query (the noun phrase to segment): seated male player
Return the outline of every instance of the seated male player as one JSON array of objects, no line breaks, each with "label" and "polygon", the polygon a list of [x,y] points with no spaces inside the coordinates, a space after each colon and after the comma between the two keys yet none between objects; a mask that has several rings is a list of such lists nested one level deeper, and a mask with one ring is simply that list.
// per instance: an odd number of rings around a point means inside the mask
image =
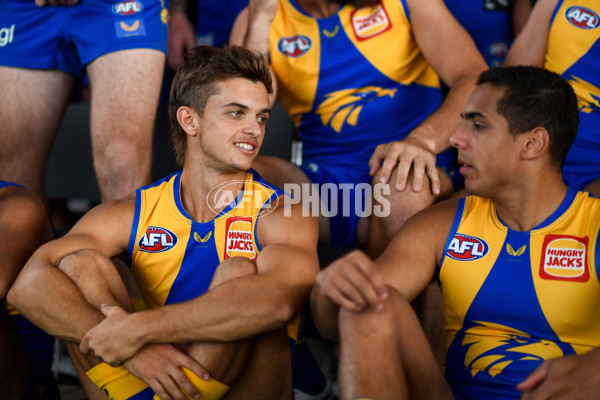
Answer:
[{"label": "seated male player", "polygon": [[[269,114],[269,94],[273,89],[268,65],[262,56],[237,46],[221,48],[201,46],[195,48],[176,73],[171,90],[169,112],[175,150],[183,170],[120,200],[102,204],[85,215],[67,235],[40,248],[30,260],[8,296],[12,303],[43,329],[66,340],[80,344],[81,353],[73,355],[88,377],[112,399],[187,399],[289,399],[292,393],[290,344],[287,326],[296,320],[314,282],[319,267],[316,252],[318,229],[315,218],[302,216],[301,204],[284,207],[288,197],[262,180],[250,167],[260,148]],[[131,259],[131,269],[148,310],[135,313],[122,281],[108,258],[126,251]]]},{"label": "seated male player", "polygon": [[[536,67],[495,68],[481,73],[475,90],[462,110],[463,121],[449,141],[456,148],[469,197],[442,202],[414,216],[402,227],[384,253],[374,262],[358,251],[340,259],[319,274],[312,301],[315,321],[323,334],[334,335],[339,330],[341,342],[340,381],[341,399],[371,398],[376,399],[597,399],[600,392],[600,297],[599,264],[600,200],[567,187],[562,178],[561,167],[577,132],[579,118],[575,93],[568,82],[555,73]],[[444,380],[409,303],[436,274],[439,278],[448,337]]]}]

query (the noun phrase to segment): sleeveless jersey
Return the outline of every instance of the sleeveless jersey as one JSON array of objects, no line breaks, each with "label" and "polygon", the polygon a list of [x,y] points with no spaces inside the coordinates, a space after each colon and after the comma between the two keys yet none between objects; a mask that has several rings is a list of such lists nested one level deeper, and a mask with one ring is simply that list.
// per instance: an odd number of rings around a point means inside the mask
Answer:
[{"label": "sleeveless jersey", "polygon": [[478,49],[488,65],[494,67],[501,65],[514,38],[511,17],[509,11],[509,5],[507,1],[497,0],[443,0],[449,10],[470,35],[474,41]]},{"label": "sleeveless jersey", "polygon": [[563,170],[563,174],[567,183],[577,189],[581,189],[594,179],[600,178],[600,139],[600,39],[600,4],[594,0],[560,0],[555,8],[550,27],[547,52],[545,60],[545,68],[560,74],[572,84],[579,102],[580,116],[580,125],[577,137],[568,155]]},{"label": "sleeveless jersey", "polygon": [[303,159],[317,168],[320,164],[338,166],[368,174],[369,168],[367,163],[376,145],[402,139],[416,126],[439,106],[441,99],[439,79],[422,54],[412,35],[408,8],[404,0],[383,0],[375,6],[357,9],[350,5],[341,6],[336,15],[321,19],[314,18],[299,7],[295,0],[281,0],[270,31],[269,44],[271,63],[278,80],[279,99],[293,121],[303,145]]},{"label": "sleeveless jersey", "polygon": [[440,269],[440,278],[448,341],[446,377],[458,398],[520,398],[516,386],[547,359],[574,354],[582,354],[600,345],[600,285],[598,279],[598,234],[600,226],[600,201],[580,192],[570,190],[558,209],[543,223],[531,231],[521,232],[511,230],[497,216],[493,201],[473,196],[460,200],[456,217],[446,245]]},{"label": "sleeveless jersey", "polygon": [[214,196],[218,204],[229,205],[211,221],[202,224],[191,219],[183,207],[180,196],[181,171],[136,191],[136,206],[129,246],[131,269],[147,307],[152,308],[193,299],[205,293],[208,289],[219,264],[229,257],[240,256],[255,259],[261,248],[256,238],[257,215],[271,208],[283,192],[269,185],[254,170],[249,170],[245,178],[244,189],[234,198],[231,192],[216,190],[208,196]]}]

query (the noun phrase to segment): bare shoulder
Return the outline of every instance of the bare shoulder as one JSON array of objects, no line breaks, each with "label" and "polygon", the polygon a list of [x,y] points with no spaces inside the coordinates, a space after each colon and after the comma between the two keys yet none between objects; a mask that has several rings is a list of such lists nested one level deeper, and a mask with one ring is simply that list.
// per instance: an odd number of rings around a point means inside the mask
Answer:
[{"label": "bare shoulder", "polygon": [[292,204],[288,195],[281,195],[276,206],[267,213],[263,212],[259,217],[257,221],[257,234],[259,240],[263,246],[276,243],[285,244],[290,244],[300,247],[315,249],[318,241],[318,223],[316,217],[310,215],[308,211],[300,204]]},{"label": "bare shoulder", "polygon": [[88,211],[63,238],[74,241],[79,239],[81,248],[97,248],[106,254],[111,256],[127,249],[130,234],[135,212],[135,194],[132,194],[122,199],[103,203]]}]

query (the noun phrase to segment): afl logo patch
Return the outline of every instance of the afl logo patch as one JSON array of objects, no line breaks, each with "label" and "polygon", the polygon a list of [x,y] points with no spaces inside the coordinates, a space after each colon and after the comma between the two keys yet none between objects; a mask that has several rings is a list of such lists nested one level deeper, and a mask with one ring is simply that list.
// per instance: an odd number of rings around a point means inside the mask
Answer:
[{"label": "afl logo patch", "polygon": [[307,36],[301,35],[297,35],[292,37],[287,37],[281,38],[277,46],[279,51],[283,54],[288,57],[296,58],[301,56],[310,50],[312,44],[311,40]]},{"label": "afl logo patch", "polygon": [[172,232],[164,228],[160,227],[149,226],[146,231],[146,232],[140,239],[138,243],[138,250],[149,253],[157,253],[166,251],[172,249],[176,245],[178,240],[176,235]]},{"label": "afl logo patch", "polygon": [[570,23],[578,28],[584,29],[588,30],[597,28],[600,24],[600,19],[597,13],[587,8],[580,6],[572,6],[567,9],[565,14],[567,19]]},{"label": "afl logo patch", "polygon": [[470,261],[483,258],[488,252],[489,248],[488,244],[483,240],[479,238],[456,233],[451,240],[445,255],[451,258],[460,261]]},{"label": "afl logo patch", "polygon": [[563,280],[579,282],[587,282],[589,279],[589,270],[587,261],[588,237],[583,238],[566,235],[547,235],[544,239],[542,250],[542,255],[540,265],[540,277],[544,279],[555,280]]},{"label": "afl logo patch", "polygon": [[136,0],[129,0],[115,3],[112,8],[113,13],[117,15],[131,15],[139,13],[143,10],[143,4]]}]

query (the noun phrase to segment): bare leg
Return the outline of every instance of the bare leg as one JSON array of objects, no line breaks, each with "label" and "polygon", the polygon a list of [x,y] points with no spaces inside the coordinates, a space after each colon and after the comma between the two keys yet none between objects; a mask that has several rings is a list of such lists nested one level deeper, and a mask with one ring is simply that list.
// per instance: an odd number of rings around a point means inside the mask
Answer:
[{"label": "bare leg", "polygon": [[[425,188],[420,192],[415,192],[411,189],[412,181],[412,172],[407,183],[407,189],[403,191],[396,190],[393,184],[396,180],[396,170],[394,170],[390,179],[390,195],[386,196],[389,202],[390,213],[386,216],[378,217],[374,215],[370,218],[368,230],[368,236],[367,253],[373,258],[378,257],[387,246],[393,237],[400,228],[411,216],[441,200],[448,198],[453,192],[453,186],[448,176],[442,170],[438,168],[440,178],[441,190],[439,195],[435,196],[429,190]],[[373,178],[373,182],[378,182],[378,174]],[[375,201],[373,206],[381,204]]]},{"label": "bare leg", "polygon": [[72,76],[57,70],[40,70],[0,67],[0,85],[3,97],[10,100],[4,101],[0,109],[0,179],[19,183],[29,188],[45,199],[43,176],[50,148],[66,108],[74,81]]},{"label": "bare leg", "polygon": [[28,374],[28,366],[25,351],[22,344],[17,327],[16,327],[3,304],[0,302],[0,383],[1,393],[0,398],[13,399],[20,399],[24,392]]},{"label": "bare leg", "polygon": [[[434,197],[428,189],[418,193],[411,190],[412,178],[412,173],[409,177],[406,191],[400,192],[391,187],[391,193],[388,197],[390,204],[390,216],[381,218],[373,215],[370,219],[369,223],[367,253],[374,258],[380,255],[401,226],[414,214],[431,205],[452,195],[453,189],[451,181],[442,169],[438,169],[440,177],[441,189],[440,195]],[[441,303],[441,296],[439,286],[433,281],[425,289],[422,294],[413,301],[413,306],[417,313],[438,364],[442,367],[445,354],[445,339],[444,320]],[[395,182],[396,176],[395,170],[389,182]],[[378,181],[376,176],[373,181]]]},{"label": "bare leg", "polygon": [[88,67],[92,95],[91,102],[91,128],[94,164],[103,201],[120,198],[149,183],[151,178],[152,139],[157,106],[162,81],[165,56],[162,52],[148,49],[135,49],[113,52],[100,57],[92,62]]},{"label": "bare leg", "polygon": [[[65,257],[58,266],[78,287],[92,306],[100,310],[101,303],[119,304],[130,313],[134,311],[126,288],[117,270],[110,260],[99,252],[89,250],[85,250]],[[100,360],[92,356],[85,356],[80,352],[77,344],[66,341],[66,346],[81,384],[90,400],[106,400],[108,396],[95,385],[87,376],[85,372],[98,364]]]},{"label": "bare leg", "polygon": [[[194,358],[210,372],[211,376],[232,388],[225,398],[229,400],[236,399],[288,399],[292,392],[291,377],[291,363],[290,346],[285,328],[256,337],[229,343],[195,343],[184,346],[185,352]],[[226,282],[256,273],[256,268],[253,262],[241,257],[235,257],[225,260],[217,269],[210,290]]]},{"label": "bare leg", "polygon": [[453,399],[451,391],[444,379],[411,306],[402,295],[389,287],[390,298],[386,300],[384,310],[379,312],[369,310],[357,313],[341,309],[339,316],[341,347],[341,354],[339,376],[342,400],[366,397],[377,399]]}]

